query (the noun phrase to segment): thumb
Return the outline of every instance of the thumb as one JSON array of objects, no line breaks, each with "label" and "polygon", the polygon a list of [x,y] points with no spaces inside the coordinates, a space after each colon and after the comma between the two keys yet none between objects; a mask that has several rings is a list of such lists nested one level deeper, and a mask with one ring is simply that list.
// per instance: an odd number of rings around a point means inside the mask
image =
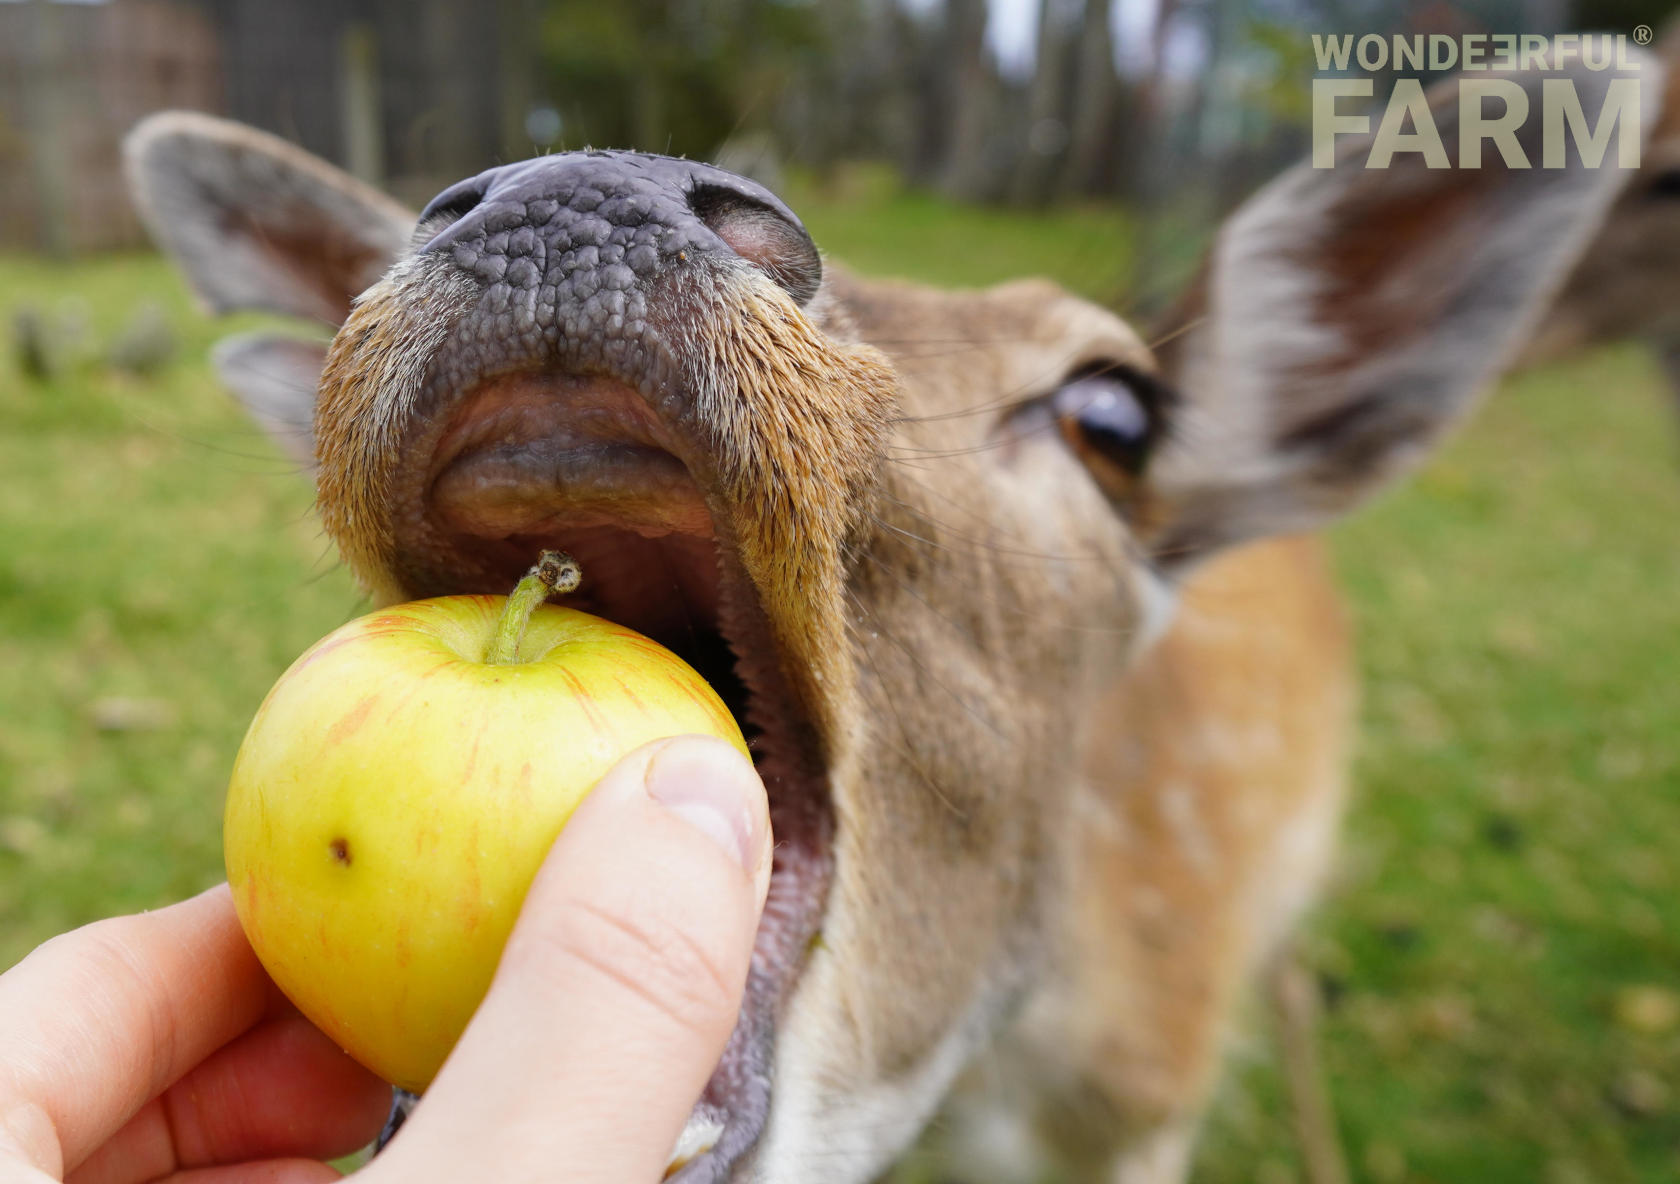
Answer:
[{"label": "thumb", "polygon": [[770,872],[771,840],[764,788],[746,758],[721,740],[685,736],[644,746],[615,766],[576,810],[533,882],[486,999],[401,1134],[365,1174],[404,1180],[549,1180],[559,1173],[580,1184],[652,1184],[662,1178],[670,1153],[735,1024]]}]

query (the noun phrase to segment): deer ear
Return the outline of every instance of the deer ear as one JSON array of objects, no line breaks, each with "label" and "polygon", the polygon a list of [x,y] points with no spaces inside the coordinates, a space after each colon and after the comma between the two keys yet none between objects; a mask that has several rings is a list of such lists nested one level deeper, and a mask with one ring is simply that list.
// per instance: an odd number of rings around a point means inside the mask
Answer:
[{"label": "deer ear", "polygon": [[[1143,529],[1163,568],[1178,568],[1222,546],[1264,535],[1317,528],[1417,465],[1520,346],[1634,169],[1618,167],[1615,135],[1594,167],[1571,146],[1562,167],[1544,167],[1543,87],[1567,78],[1594,127],[1607,100],[1634,92],[1639,104],[1620,113],[1642,139],[1658,109],[1659,66],[1642,57],[1634,70],[1511,74],[1529,104],[1514,137],[1532,167],[1510,167],[1496,145],[1485,145],[1480,167],[1427,168],[1420,152],[1396,152],[1388,168],[1367,167],[1371,137],[1345,141],[1333,167],[1296,166],[1243,205],[1222,229],[1193,296],[1169,324],[1160,362],[1183,396],[1172,432],[1151,465]],[[1451,79],[1428,94],[1435,124],[1445,145],[1459,141],[1459,80]]]},{"label": "deer ear", "polygon": [[[129,184],[140,213],[158,244],[182,269],[195,293],[216,313],[255,309],[309,320],[335,329],[346,318],[352,299],[381,277],[407,246],[416,218],[399,204],[329,164],[277,138],[237,123],[189,112],[166,112],[144,119],[127,137],[124,148]],[[220,342],[213,357],[220,377],[288,457],[313,468],[312,417],[316,386],[326,353],[324,343],[259,331]]]},{"label": "deer ear", "polygon": [[326,361],[327,343],[267,332],[253,332],[231,336],[218,342],[211,355],[219,379],[232,391],[246,411],[287,457],[309,471],[315,469],[313,411],[318,381]]},{"label": "deer ear", "polygon": [[165,112],[146,118],[129,133],[124,148],[129,185],[141,215],[156,241],[181,267],[196,293],[217,313],[251,308],[308,319],[336,328],[347,315],[351,299],[377,280],[405,249],[416,217],[396,202],[331,165],[275,137],[238,123],[190,112]]}]

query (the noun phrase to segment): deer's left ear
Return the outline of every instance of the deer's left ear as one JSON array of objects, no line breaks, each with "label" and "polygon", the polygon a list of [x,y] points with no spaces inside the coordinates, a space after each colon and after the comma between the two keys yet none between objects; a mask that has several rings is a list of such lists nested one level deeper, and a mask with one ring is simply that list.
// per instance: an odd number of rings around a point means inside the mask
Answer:
[{"label": "deer's left ear", "polygon": [[[1546,130],[1544,83],[1570,85],[1594,128],[1607,101],[1638,94],[1637,108],[1620,112],[1643,137],[1659,107],[1660,68],[1643,56],[1631,71],[1554,71],[1510,76],[1529,106],[1514,135],[1531,168],[1509,167],[1494,143],[1482,143],[1481,167],[1428,168],[1420,152],[1396,152],[1388,168],[1368,167],[1371,138],[1346,139],[1333,168],[1298,166],[1269,185],[1232,216],[1216,242],[1197,294],[1178,315],[1179,334],[1160,349],[1163,367],[1184,396],[1173,431],[1151,465],[1142,529],[1163,568],[1180,568],[1217,548],[1260,536],[1315,528],[1413,467],[1470,406],[1522,343],[1634,169],[1618,167],[1615,132],[1600,162],[1589,168],[1570,140],[1563,167],[1543,167]],[[1450,156],[1459,142],[1459,79],[1451,79],[1429,94],[1435,125]]]}]

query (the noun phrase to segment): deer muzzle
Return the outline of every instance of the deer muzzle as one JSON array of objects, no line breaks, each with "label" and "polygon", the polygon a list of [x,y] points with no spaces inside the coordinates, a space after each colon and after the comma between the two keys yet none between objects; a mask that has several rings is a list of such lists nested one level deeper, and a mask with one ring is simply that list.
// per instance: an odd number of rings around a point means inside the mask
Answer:
[{"label": "deer muzzle", "polygon": [[804,312],[820,288],[821,262],[799,219],[768,191],[710,166],[633,153],[564,153],[491,171],[446,190],[421,215],[414,251],[360,298],[331,349],[315,413],[322,518],[360,578],[382,599],[507,590],[543,547],[566,549],[582,564],[585,584],[571,603],[642,631],[686,657],[720,691],[742,724],[770,792],[777,859],[740,1023],[691,1123],[684,1181],[724,1179],[761,1134],[769,1109],[774,1026],[820,927],[830,874],[834,809],[827,771],[830,740],[846,696],[844,589],[846,543],[865,519],[895,386],[891,370],[873,349],[832,342]]}]

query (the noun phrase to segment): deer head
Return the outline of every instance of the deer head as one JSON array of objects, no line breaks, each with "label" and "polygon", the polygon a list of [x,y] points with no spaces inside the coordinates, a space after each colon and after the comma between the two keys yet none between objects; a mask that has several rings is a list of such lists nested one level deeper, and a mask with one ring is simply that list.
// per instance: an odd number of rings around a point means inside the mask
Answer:
[{"label": "deer head", "polygon": [[[587,573],[581,606],[641,629],[687,657],[722,691],[747,730],[769,790],[779,851],[747,996],[734,1038],[696,1111],[724,1131],[680,1180],[866,1181],[913,1139],[967,1059],[1039,984],[1059,909],[1069,803],[1089,746],[1093,704],[1164,622],[1176,583],[1202,558],[1250,539],[1319,527],[1418,463],[1522,342],[1623,183],[1615,168],[1432,170],[1403,155],[1387,170],[1346,167],[1291,170],[1254,197],[1225,226],[1167,344],[1157,351],[1121,318],[1039,280],[959,293],[858,279],[823,261],[795,213],[764,188],[704,164],[622,152],[566,153],[490,170],[441,193],[418,217],[270,136],[203,116],[165,115],[144,123],[128,143],[131,177],[153,230],[214,309],[266,308],[340,326],[331,344],[246,336],[219,352],[224,376],[289,449],[315,466],[322,519],[360,580],[378,600],[508,588],[542,545],[563,545]],[[1603,78],[1577,77],[1590,113]]]}]

